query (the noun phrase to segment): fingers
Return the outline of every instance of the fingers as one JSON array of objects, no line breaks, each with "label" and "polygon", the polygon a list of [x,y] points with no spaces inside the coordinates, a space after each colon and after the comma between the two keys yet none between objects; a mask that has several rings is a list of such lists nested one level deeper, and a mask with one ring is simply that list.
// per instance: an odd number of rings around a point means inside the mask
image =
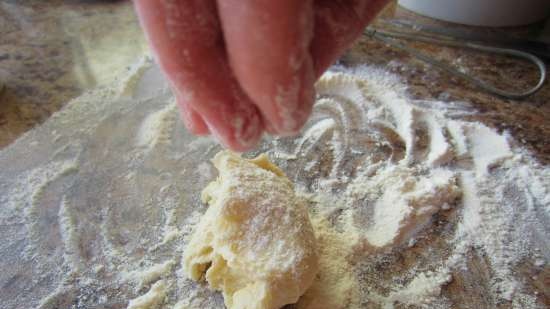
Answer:
[{"label": "fingers", "polygon": [[220,0],[217,4],[230,63],[242,88],[261,111],[269,132],[285,135],[297,133],[310,114],[314,96],[313,84],[315,80],[312,61],[309,50],[313,32],[313,11],[312,1],[276,0]]},{"label": "fingers", "polygon": [[[214,0],[205,1],[197,0],[139,0],[135,4],[143,27],[161,66],[174,87],[184,120],[191,131],[196,134],[213,133],[225,145],[237,151],[249,149],[259,140],[263,129],[275,134],[291,134],[299,130],[309,115],[313,102],[313,82],[361,33],[363,28],[381,9],[388,0],[357,0],[339,1],[317,0],[314,4],[310,1],[224,0],[217,3],[227,49],[224,48],[221,30]],[[227,56],[231,64],[231,69],[227,61]]]},{"label": "fingers", "polygon": [[314,62],[315,72],[315,76],[318,77],[360,36],[364,28],[383,8],[390,1],[386,0],[316,0],[314,4],[315,18],[315,25],[314,38],[311,45],[311,52]]},{"label": "fingers", "polygon": [[203,0],[136,0],[135,4],[141,23],[158,62],[173,86],[185,120],[190,129],[195,132],[206,132],[204,124],[225,146],[237,151],[247,150],[256,144],[262,135],[263,127],[261,116],[258,110],[242,90],[233,76],[226,58],[214,0],[209,1]]},{"label": "fingers", "polygon": [[180,114],[183,121],[186,127],[192,134],[199,135],[208,135],[210,132],[207,125],[201,116],[196,112],[184,101],[178,98],[177,102],[180,109]]}]

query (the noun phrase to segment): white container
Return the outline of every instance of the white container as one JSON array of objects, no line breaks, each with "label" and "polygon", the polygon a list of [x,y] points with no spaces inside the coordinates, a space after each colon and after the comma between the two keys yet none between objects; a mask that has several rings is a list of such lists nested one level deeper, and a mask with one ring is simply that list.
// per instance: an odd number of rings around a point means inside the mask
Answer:
[{"label": "white container", "polygon": [[399,0],[398,3],[405,8],[422,15],[446,21],[469,25],[480,26],[492,26],[496,27],[505,26],[516,26],[523,25],[539,21],[550,15],[550,0]]}]

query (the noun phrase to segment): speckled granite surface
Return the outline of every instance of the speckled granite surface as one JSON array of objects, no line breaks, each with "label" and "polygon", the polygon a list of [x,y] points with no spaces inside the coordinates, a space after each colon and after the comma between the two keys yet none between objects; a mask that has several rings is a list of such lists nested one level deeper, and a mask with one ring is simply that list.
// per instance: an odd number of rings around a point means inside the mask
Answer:
[{"label": "speckled granite surface", "polygon": [[[4,85],[0,93],[0,148],[8,145],[24,133],[43,122],[70,100],[86,90],[111,81],[118,72],[134,61],[147,50],[144,40],[129,1],[17,1],[0,0],[0,83]],[[523,101],[501,99],[480,91],[464,81],[432,68],[402,52],[370,38],[364,37],[341,60],[342,64],[368,63],[380,65],[402,76],[409,86],[409,93],[417,99],[438,99],[444,101],[467,101],[478,110],[479,114],[470,117],[483,122],[490,126],[507,131],[520,143],[530,150],[541,162],[550,163],[550,88],[547,81],[542,91]],[[417,43],[407,43],[425,53],[459,66],[500,87],[510,86],[524,89],[537,79],[535,67],[518,60]],[[468,303],[483,303],[484,289],[467,285],[474,280],[457,276],[441,293],[457,304],[468,297]],[[538,273],[527,263],[520,267],[521,274],[533,278],[529,288],[542,292],[545,300],[550,299],[550,267]],[[384,18],[402,18],[427,23],[437,23],[392,6],[383,13]],[[472,258],[470,268],[475,269],[481,279],[488,273],[486,257],[477,255]],[[407,263],[405,256],[401,258],[403,263]],[[501,308],[509,308],[508,304],[503,304]],[[526,28],[513,31],[530,31]]]},{"label": "speckled granite surface", "polygon": [[[110,81],[114,75],[142,54],[147,48],[129,2],[121,1],[11,1],[2,0],[0,4],[0,80],[4,87],[0,95],[0,147],[4,147],[28,130],[41,123],[70,100],[85,90]],[[464,81],[430,67],[404,53],[366,36],[360,40],[347,55],[342,58],[342,63],[366,63],[384,66],[401,75],[410,86],[410,94],[417,98],[467,101],[481,112],[474,117],[491,126],[508,131],[520,142],[533,152],[540,161],[550,163],[550,87],[547,82],[543,89],[535,95],[522,101],[500,99],[480,91]],[[425,53],[459,66],[500,87],[511,87],[525,88],[536,81],[537,75],[535,68],[531,65],[519,60],[418,43],[407,43]],[[390,5],[382,15],[383,18],[402,18],[425,23],[438,23]]]},{"label": "speckled granite surface", "polygon": [[4,147],[28,130],[41,123],[70,100],[86,90],[108,82],[127,65],[134,62],[146,50],[145,41],[141,33],[130,2],[124,1],[0,1],[0,82],[4,87],[0,95],[0,147]]},{"label": "speckled granite surface", "polygon": [[[473,117],[493,127],[509,131],[514,138],[536,154],[537,158],[543,162],[550,163],[550,107],[550,84],[548,79],[541,90],[534,95],[523,100],[511,100],[499,98],[478,89],[466,81],[429,66],[409,55],[371,39],[361,41],[351,54],[365,62],[380,64],[399,74],[407,81],[411,95],[419,99],[430,99],[435,98],[445,101],[463,101],[471,103],[481,113]],[[538,73],[534,65],[522,60],[459,49],[438,46],[421,43],[407,43],[407,45],[418,49],[423,53],[452,64],[499,88],[522,90],[533,86],[538,81]],[[399,8],[390,7],[383,13],[382,18],[405,19],[424,24],[431,24],[462,29],[471,29],[432,20]],[[525,27],[508,30],[509,32],[522,34],[535,31],[539,28]]]}]

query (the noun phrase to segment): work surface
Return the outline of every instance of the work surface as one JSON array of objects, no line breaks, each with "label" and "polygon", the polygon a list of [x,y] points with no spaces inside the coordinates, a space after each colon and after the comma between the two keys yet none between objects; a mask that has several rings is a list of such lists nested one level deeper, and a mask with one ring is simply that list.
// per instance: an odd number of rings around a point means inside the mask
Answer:
[{"label": "work surface", "polygon": [[[34,305],[46,295],[53,295],[43,306],[125,307],[129,298],[145,294],[151,282],[177,269],[182,240],[203,208],[197,200],[199,191],[214,175],[206,161],[217,149],[212,140],[194,139],[185,133],[174,117],[176,113],[167,92],[158,94],[158,102],[145,101],[135,106],[123,87],[79,99],[79,107],[88,106],[86,110],[69,110],[47,126],[43,132],[36,132],[2,155],[2,164],[15,163],[3,171],[2,192],[10,192],[10,197],[1,200],[3,208],[24,209],[24,219],[32,226],[29,245],[21,229],[21,242],[3,242],[2,268],[10,269],[1,276],[2,300],[9,300],[10,308],[25,308],[30,302]],[[2,144],[7,145],[30,128],[43,121],[67,102],[87,89],[110,84],[144,53],[144,43],[128,3],[59,5],[67,10],[37,4],[26,7],[1,2],[3,40],[0,68],[5,88],[1,95],[0,119]],[[437,286],[430,290],[439,300],[430,300],[439,306],[480,308],[548,305],[550,270],[545,261],[546,243],[540,242],[542,254],[514,260],[514,272],[505,275],[493,263],[491,255],[503,253],[483,250],[487,245],[466,242],[469,248],[451,248],[447,242],[456,231],[457,216],[466,216],[460,207],[456,212],[435,201],[436,209],[424,209],[437,223],[425,231],[397,231],[392,239],[376,237],[375,229],[365,230],[366,243],[374,247],[390,246],[390,253],[365,247],[364,265],[359,272],[360,281],[372,290],[364,291],[366,307],[391,303],[392,292],[403,291],[417,278],[427,278]],[[514,149],[528,150],[541,165],[549,163],[550,92],[547,86],[539,93],[523,101],[502,100],[478,91],[464,82],[426,66],[378,42],[364,38],[341,61],[341,65],[354,67],[358,64],[369,64],[368,74],[378,71],[371,66],[378,65],[402,78],[400,85],[407,85],[411,106],[421,115],[432,109],[439,111],[439,106],[429,106],[434,102],[452,102],[451,115],[446,112],[435,123],[425,120],[428,126],[453,116],[465,121],[482,121],[488,128],[509,132]],[[347,111],[335,107],[346,104],[324,102],[299,140],[267,140],[260,149],[271,153],[288,174],[302,169],[309,172],[289,175],[307,194],[331,187],[331,193],[367,194],[345,184],[357,178],[354,169],[366,162],[398,162],[407,158],[407,139],[401,141],[381,127],[371,123],[365,128]],[[417,48],[466,68],[499,85],[508,83],[523,87],[537,79],[533,68],[512,60],[472,54],[414,43]],[[494,275],[515,278],[522,283],[521,293],[536,296],[507,301],[507,295],[494,295],[495,286],[506,291],[509,287],[494,281]],[[443,165],[460,160],[431,154],[421,140],[416,142],[427,149],[417,160]],[[3,230],[12,232],[19,219],[3,213]],[[464,268],[452,268],[451,257],[458,251],[466,257]],[[176,301],[178,292],[191,290],[186,281],[167,293],[169,300]],[[159,275],[146,281],[140,272],[156,265]],[[389,10],[384,15],[423,20],[405,12]],[[437,200],[455,203],[458,194],[449,186],[448,194]],[[121,96],[119,110],[106,108],[105,101]],[[350,212],[352,221],[369,223],[369,215]],[[335,85],[320,91],[321,98],[332,99]],[[15,193],[10,175],[17,176],[24,189]],[[332,209],[329,218],[337,219],[340,212],[347,214],[348,209]],[[475,171],[466,164],[453,167],[462,172]],[[67,120],[66,116],[79,114],[92,118]],[[342,152],[358,161],[348,162],[337,156]],[[443,180],[442,187],[455,182],[452,174]],[[418,169],[416,182],[421,183],[426,171]],[[219,296],[211,295],[210,307],[219,304]],[[381,115],[373,114],[360,121],[380,120]],[[33,261],[43,261],[46,255],[51,257],[45,264],[31,266]],[[172,239],[167,238],[172,227],[179,230]],[[193,146],[180,153],[183,144],[191,141]],[[50,272],[57,264],[64,264],[55,275]],[[546,179],[543,175],[533,175],[533,182]],[[318,196],[311,203],[328,204]],[[536,170],[534,160],[523,164]],[[88,218],[90,224],[79,223],[79,218]],[[419,215],[413,222],[417,223],[427,219]],[[37,149],[18,157],[24,149]],[[75,131],[69,132],[55,130],[69,127]],[[151,229],[144,229],[141,220],[147,222]],[[405,300],[394,295],[396,301],[407,304]],[[480,233],[489,233],[486,226],[480,228]],[[517,248],[503,246],[513,254]],[[118,149],[118,157],[107,149]],[[57,292],[51,290],[52,285],[61,287]],[[377,280],[389,283],[393,285],[376,284]],[[372,187],[381,185],[370,179]],[[128,209],[132,203],[141,207]],[[413,169],[419,163],[412,159]],[[498,143],[493,150],[501,151]],[[26,18],[13,19],[18,14]],[[336,229],[346,229],[334,223]]]}]

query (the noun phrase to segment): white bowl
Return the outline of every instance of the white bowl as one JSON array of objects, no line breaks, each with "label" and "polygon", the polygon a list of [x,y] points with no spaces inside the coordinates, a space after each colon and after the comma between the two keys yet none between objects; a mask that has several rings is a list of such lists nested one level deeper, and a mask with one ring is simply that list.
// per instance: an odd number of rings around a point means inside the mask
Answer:
[{"label": "white bowl", "polygon": [[469,25],[480,26],[514,26],[523,25],[539,21],[550,15],[550,0],[399,0],[398,3],[405,8],[422,15],[446,21]]}]

